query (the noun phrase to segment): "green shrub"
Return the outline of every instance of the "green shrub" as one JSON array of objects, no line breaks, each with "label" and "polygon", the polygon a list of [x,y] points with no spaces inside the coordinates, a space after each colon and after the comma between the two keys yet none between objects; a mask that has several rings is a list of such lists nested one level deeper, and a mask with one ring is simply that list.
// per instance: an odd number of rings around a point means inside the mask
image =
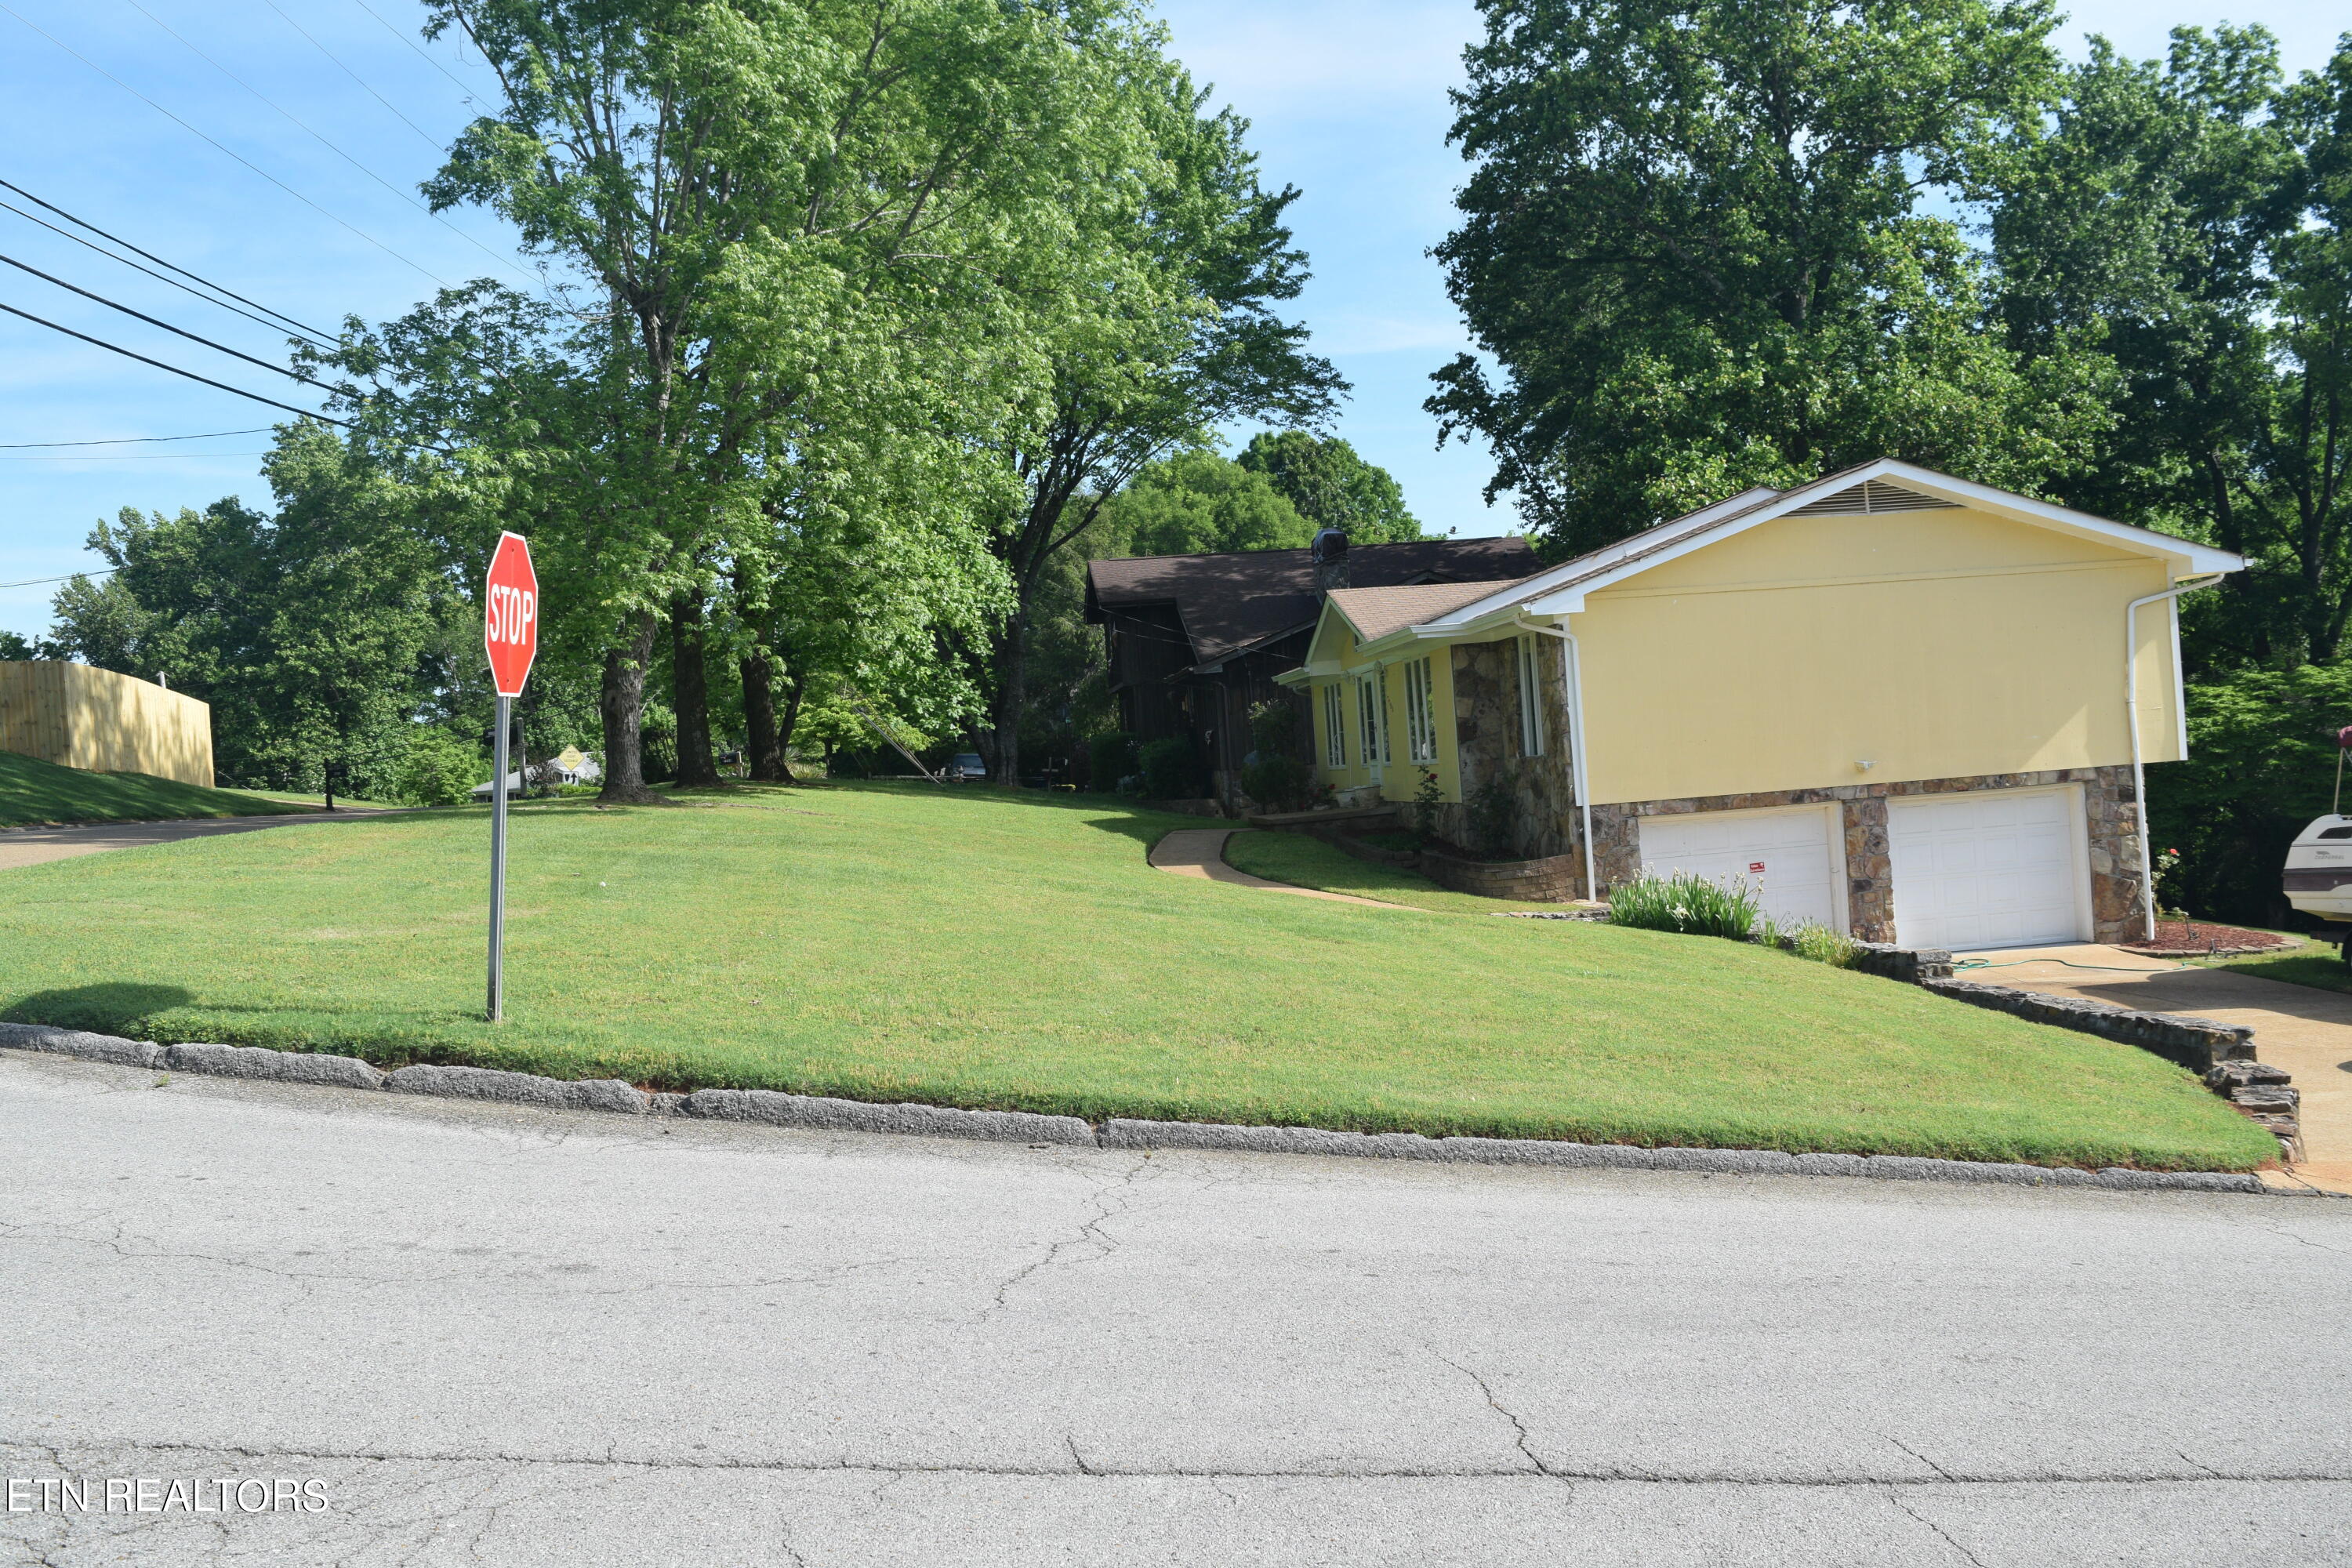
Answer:
[{"label": "green shrub", "polygon": [[1860,953],[1860,944],[1850,935],[1817,922],[1806,921],[1790,930],[1783,930],[1768,919],[1758,932],[1758,940],[1806,959],[1841,968],[1852,968]]},{"label": "green shrub", "polygon": [[647,699],[641,710],[639,745],[643,780],[649,784],[676,779],[678,764],[677,720],[674,710],[667,705]]},{"label": "green shrub", "polygon": [[1517,852],[1518,824],[1517,780],[1514,769],[1500,768],[1465,799],[1465,814],[1474,847],[1488,854],[1500,856]]},{"label": "green shrub", "polygon": [[1091,790],[1108,793],[1118,789],[1121,780],[1139,773],[1137,739],[1130,731],[1116,731],[1096,735],[1087,742],[1088,786]]},{"label": "green shrub", "polygon": [[1139,761],[1145,796],[1158,800],[1195,798],[1207,794],[1207,780],[1192,738],[1181,735],[1150,742],[1140,747]]},{"label": "green shrub", "polygon": [[1253,749],[1242,770],[1242,787],[1252,799],[1275,810],[1304,810],[1312,801],[1318,784],[1312,766],[1302,754],[1299,704],[1291,699],[1275,699],[1253,705],[1248,715]]},{"label": "green shrub", "polygon": [[394,795],[402,804],[423,806],[445,806],[463,804],[470,798],[471,789],[487,776],[488,770],[478,747],[438,726],[418,726],[407,735],[395,777]]},{"label": "green shrub", "polygon": [[1610,890],[1611,923],[1639,928],[1748,940],[1759,922],[1760,908],[1758,891],[1749,884],[1738,880],[1717,881],[1685,871],[1662,877],[1646,871],[1641,877]]},{"label": "green shrub", "polygon": [[1418,847],[1424,847],[1437,837],[1437,808],[1444,804],[1443,792],[1434,771],[1424,768],[1406,814]]}]

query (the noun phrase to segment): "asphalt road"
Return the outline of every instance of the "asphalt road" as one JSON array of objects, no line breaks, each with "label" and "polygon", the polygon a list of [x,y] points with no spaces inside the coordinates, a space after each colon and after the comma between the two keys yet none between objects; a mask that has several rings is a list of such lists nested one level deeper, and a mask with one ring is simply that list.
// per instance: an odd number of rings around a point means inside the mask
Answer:
[{"label": "asphalt road", "polygon": [[244,817],[177,819],[155,822],[89,824],[0,831],[0,870],[111,850],[299,825],[352,821],[385,814],[384,808],[340,808],[332,814],[311,812]]},{"label": "asphalt road", "polygon": [[[0,1448],[20,1511],[0,1513],[0,1554],[44,1563],[660,1564],[1402,1563],[2290,1566],[2352,1562],[2352,1203],[2319,1198],[2127,1194],[1012,1147],[556,1113],[154,1074],[0,1050]],[[171,1480],[209,1480],[212,1499],[322,1497],[321,1511],[78,1513],[41,1479],[65,1476],[172,1509]]]}]

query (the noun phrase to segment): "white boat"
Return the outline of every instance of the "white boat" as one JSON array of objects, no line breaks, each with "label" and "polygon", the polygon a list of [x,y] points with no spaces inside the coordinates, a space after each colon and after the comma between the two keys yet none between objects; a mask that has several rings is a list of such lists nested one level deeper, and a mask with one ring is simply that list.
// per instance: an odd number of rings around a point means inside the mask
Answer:
[{"label": "white boat", "polygon": [[2293,909],[2333,922],[2352,922],[2352,816],[2332,814],[2316,818],[2300,832],[2290,847],[2284,870],[2284,890]]}]

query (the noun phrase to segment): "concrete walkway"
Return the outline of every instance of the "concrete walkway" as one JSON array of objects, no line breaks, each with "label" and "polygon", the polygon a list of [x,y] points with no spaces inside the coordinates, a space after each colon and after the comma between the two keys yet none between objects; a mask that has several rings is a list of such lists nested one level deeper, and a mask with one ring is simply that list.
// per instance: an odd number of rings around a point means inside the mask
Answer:
[{"label": "concrete walkway", "polygon": [[2352,1194],[2352,995],[2245,975],[2229,969],[2174,965],[2105,945],[2080,945],[1964,954],[2001,967],[1958,971],[1959,978],[2098,1001],[2126,1008],[2197,1016],[2253,1029],[2258,1059],[2288,1070],[2302,1097],[2300,1117],[2305,1159],[2294,1168],[2298,1178],[2326,1190]]},{"label": "concrete walkway", "polygon": [[100,852],[205,837],[248,832],[304,823],[345,821],[386,814],[383,808],[371,808],[226,818],[207,818],[150,822],[110,823],[0,831],[0,870]]},{"label": "concrete walkway", "polygon": [[1223,848],[1235,828],[1175,830],[1168,834],[1151,851],[1148,860],[1152,867],[1179,875],[1327,900],[1390,910],[1411,910],[1414,907],[1299,887],[1264,879],[1235,869],[1223,861]]}]

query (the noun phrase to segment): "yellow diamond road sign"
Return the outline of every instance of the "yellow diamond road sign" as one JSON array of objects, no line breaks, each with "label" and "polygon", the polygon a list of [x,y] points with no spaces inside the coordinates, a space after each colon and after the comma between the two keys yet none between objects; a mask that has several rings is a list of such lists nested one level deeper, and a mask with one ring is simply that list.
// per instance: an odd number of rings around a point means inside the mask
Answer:
[{"label": "yellow diamond road sign", "polygon": [[554,760],[559,766],[568,772],[576,772],[586,760],[585,754],[575,746],[567,746]]}]

